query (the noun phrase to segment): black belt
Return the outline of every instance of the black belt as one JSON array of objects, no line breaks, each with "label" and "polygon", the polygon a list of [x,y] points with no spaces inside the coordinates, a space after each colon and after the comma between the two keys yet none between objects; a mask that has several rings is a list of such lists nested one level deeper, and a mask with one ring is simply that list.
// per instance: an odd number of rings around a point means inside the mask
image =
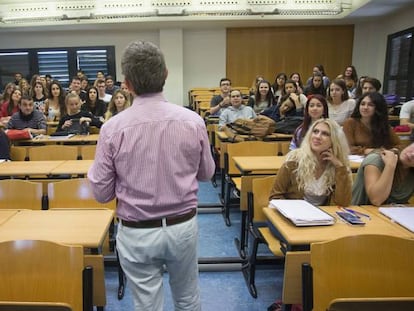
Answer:
[{"label": "black belt", "polygon": [[[121,220],[122,225],[133,228],[153,228],[162,227],[162,219],[153,219],[155,220],[133,221]],[[196,209],[192,209],[190,212],[177,216],[166,217],[165,220],[167,226],[170,226],[182,223],[189,220],[195,216],[196,214]]]}]

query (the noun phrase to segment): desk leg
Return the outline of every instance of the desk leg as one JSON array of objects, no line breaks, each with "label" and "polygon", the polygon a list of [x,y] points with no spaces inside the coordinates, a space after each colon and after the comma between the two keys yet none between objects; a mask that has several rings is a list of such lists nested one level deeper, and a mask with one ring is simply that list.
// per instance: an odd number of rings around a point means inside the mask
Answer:
[{"label": "desk leg", "polygon": [[247,224],[246,225],[247,219],[247,212],[245,211],[241,211],[241,225],[240,240],[237,238],[233,239],[239,253],[239,255],[242,259],[246,259],[247,254],[246,253],[246,248],[248,243]]},{"label": "desk leg", "polygon": [[225,186],[225,173],[224,169],[220,169],[221,181],[221,187],[220,200],[222,204],[224,204],[224,200]]}]

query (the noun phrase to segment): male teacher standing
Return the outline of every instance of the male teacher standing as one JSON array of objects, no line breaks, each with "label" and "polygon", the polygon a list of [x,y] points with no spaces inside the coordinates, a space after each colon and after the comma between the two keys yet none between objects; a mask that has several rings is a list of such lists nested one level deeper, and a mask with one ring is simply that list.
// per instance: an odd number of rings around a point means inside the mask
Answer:
[{"label": "male teacher standing", "polygon": [[197,255],[198,227],[196,218],[198,181],[207,181],[212,177],[215,167],[210,151],[207,133],[203,120],[195,113],[187,109],[168,102],[162,94],[163,87],[168,73],[163,55],[159,48],[150,42],[139,41],[130,44],[126,49],[122,58],[122,68],[126,84],[134,97],[133,105],[106,122],[101,129],[94,163],[88,174],[96,199],[102,203],[117,198],[117,215],[120,220],[117,236],[117,246],[121,265],[125,272],[132,290],[136,310],[163,311],[163,269],[166,265],[169,275],[169,281],[176,310],[201,311],[198,277]]}]

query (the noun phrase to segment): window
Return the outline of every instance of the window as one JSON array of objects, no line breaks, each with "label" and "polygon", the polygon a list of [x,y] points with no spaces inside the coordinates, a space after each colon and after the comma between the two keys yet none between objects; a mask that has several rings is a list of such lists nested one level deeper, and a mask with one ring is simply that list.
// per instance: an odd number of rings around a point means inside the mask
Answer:
[{"label": "window", "polygon": [[414,28],[413,28],[388,36],[386,60],[384,79],[384,93],[389,94],[395,94],[401,97],[401,101],[407,101],[413,99],[414,95],[414,55],[411,54],[414,50],[414,42],[413,38],[414,32]]},{"label": "window", "polygon": [[98,71],[102,71],[107,74],[108,72],[107,58],[108,59],[106,50],[77,50],[77,60],[78,68],[82,69],[82,70],[91,82],[95,79]]},{"label": "window", "polygon": [[40,75],[44,75],[48,74],[52,76],[54,80],[59,80],[62,84],[67,85],[69,82],[68,51],[42,51],[37,53],[38,59],[38,66]]},{"label": "window", "polygon": [[28,52],[21,52],[15,51],[17,52],[0,52],[0,90],[6,84],[14,81],[14,77],[15,73],[20,72],[25,77],[29,72],[29,57]]},{"label": "window", "polygon": [[102,71],[107,75],[111,75],[116,82],[115,63],[115,50],[114,46],[101,46],[97,47],[81,47],[59,48],[26,49],[16,50],[0,50],[0,86],[4,86],[6,83],[14,81],[14,73],[21,72],[23,76],[30,79],[33,74],[38,73],[42,75],[50,74],[52,78],[60,81],[64,87],[68,86],[72,76],[75,76],[78,70],[83,70],[91,83],[95,80],[97,71]]}]

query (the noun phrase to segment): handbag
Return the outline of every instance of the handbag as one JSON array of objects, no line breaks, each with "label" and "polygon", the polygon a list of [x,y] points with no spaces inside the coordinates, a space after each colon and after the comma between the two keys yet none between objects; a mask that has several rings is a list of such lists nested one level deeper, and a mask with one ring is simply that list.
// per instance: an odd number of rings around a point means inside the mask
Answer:
[{"label": "handbag", "polygon": [[6,134],[10,140],[23,140],[32,139],[33,137],[31,133],[26,129],[18,130],[20,129],[8,129],[7,131],[6,129]]},{"label": "handbag", "polygon": [[276,125],[275,121],[268,117],[260,115],[253,119],[237,119],[232,123],[227,125],[237,133],[243,135],[251,135],[257,138],[263,138],[268,135],[274,132]]}]

